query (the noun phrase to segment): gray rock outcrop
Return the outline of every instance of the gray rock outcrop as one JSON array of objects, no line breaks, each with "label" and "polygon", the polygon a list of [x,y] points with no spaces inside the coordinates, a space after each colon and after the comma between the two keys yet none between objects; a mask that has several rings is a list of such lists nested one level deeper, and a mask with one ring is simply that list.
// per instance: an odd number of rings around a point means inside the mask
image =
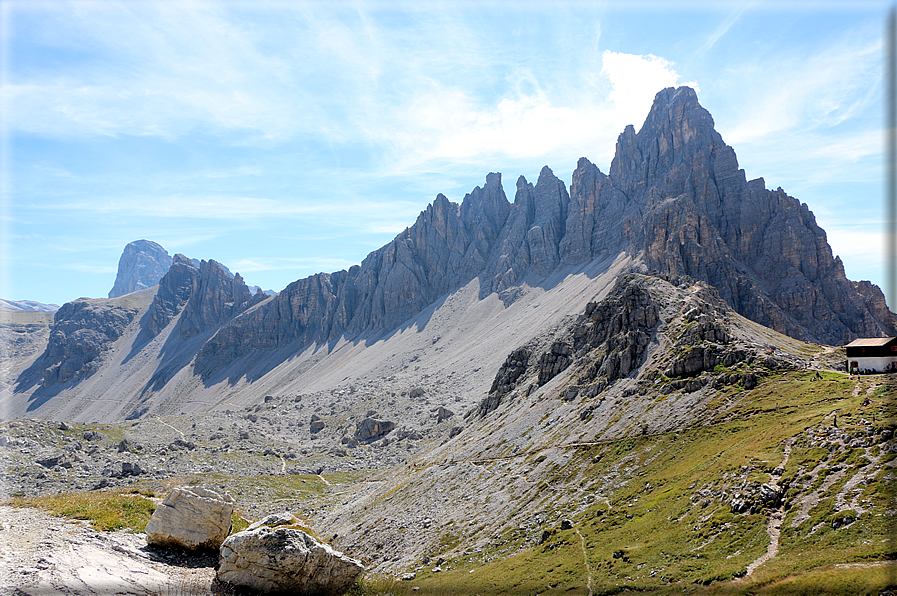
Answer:
[{"label": "gray rock outcrop", "polygon": [[319,542],[301,530],[290,527],[270,527],[263,525],[254,529],[237,533],[227,538],[221,547],[217,576],[219,581],[265,593],[287,593],[303,595],[317,595],[336,596],[347,592],[364,570],[361,563]]},{"label": "gray rock outcrop", "polygon": [[324,429],[326,425],[323,420],[319,417],[317,415],[313,414],[310,420],[309,428],[311,433],[316,433]]},{"label": "gray rock outcrop", "polygon": [[136,315],[136,310],[123,307],[105,301],[82,298],[65,304],[54,314],[54,323],[50,333],[48,344],[40,363],[43,369],[43,385],[47,387],[59,383],[86,378],[98,369],[98,360],[124,332]]},{"label": "gray rock outcrop", "polygon": [[157,285],[161,279],[167,272],[172,263],[172,258],[162,246],[155,242],[143,239],[134,241],[126,245],[120,258],[116,278],[113,286],[107,297],[113,298]]},{"label": "gray rock outcrop", "polygon": [[156,509],[146,528],[147,540],[148,544],[164,546],[175,546],[193,550],[203,548],[218,549],[230,532],[234,507],[234,499],[228,495],[202,487],[177,487],[171,491],[165,499]]},{"label": "gray rock outcrop", "polygon": [[504,395],[525,383],[532,383],[531,387],[542,386],[573,364],[576,357],[580,363],[576,385],[565,389],[564,399],[571,400],[582,391],[594,397],[618,379],[627,375],[641,364],[644,352],[659,321],[660,308],[650,288],[650,278],[632,275],[621,280],[602,302],[588,304],[585,312],[562,332],[554,333],[547,337],[538,337],[510,353],[496,375],[489,392],[474,411],[483,416],[498,408]]},{"label": "gray rock outcrop", "polygon": [[448,409],[443,406],[438,406],[436,413],[437,423],[440,423],[454,416],[454,412]]},{"label": "gray rock outcrop", "polygon": [[397,427],[396,423],[391,421],[372,418],[366,418],[358,423],[354,436],[358,441],[372,441],[384,436]]},{"label": "gray rock outcrop", "polygon": [[509,204],[502,190],[500,174],[492,173],[457,206],[440,194],[413,225],[357,266],[331,274],[322,273],[293,283],[269,302],[228,322],[200,351],[199,360],[221,363],[221,354],[235,357],[296,342],[304,345],[378,329],[391,329],[426,308],[441,295],[479,277],[482,294],[497,292],[507,304],[514,299],[513,289],[529,277],[535,283],[559,268],[620,255],[640,255],[647,269],[671,276],[687,275],[715,286],[724,300],[738,313],[798,339],[838,344],[857,336],[896,335],[897,318],[887,310],[877,288],[851,284],[808,207],[780,190],[767,190],[762,179],[747,181],[732,148],[725,144],[691,88],[661,90],[640,131],[629,125],[619,137],[609,175],[583,157],[574,171],[570,191],[546,166],[534,186],[520,177],[514,203]]},{"label": "gray rock outcrop", "polygon": [[[584,312],[557,328],[537,336],[509,355],[497,373],[487,396],[468,415],[486,416],[504,403],[530,393],[568,369],[568,383],[557,395],[565,401],[580,400],[584,405],[579,417],[586,421],[611,385],[641,370],[642,377],[631,391],[636,392],[646,388],[666,394],[679,390],[695,392],[710,384],[715,387],[737,384],[751,390],[771,370],[791,370],[805,368],[806,363],[792,355],[769,355],[767,345],[749,342],[732,334],[729,321],[731,311],[713,287],[686,277],[673,281],[653,276],[629,274],[620,279],[604,300],[588,304]],[[667,346],[662,354],[655,353],[648,359],[651,344]]]},{"label": "gray rock outcrop", "polygon": [[232,275],[228,269],[215,260],[201,261],[198,266],[190,259],[181,254],[176,254],[169,270],[159,282],[159,288],[151,306],[146,330],[153,336],[157,335],[176,317],[183,311],[179,329],[180,336],[187,339],[215,328],[268,297],[265,293],[259,290],[253,295],[239,273]]}]

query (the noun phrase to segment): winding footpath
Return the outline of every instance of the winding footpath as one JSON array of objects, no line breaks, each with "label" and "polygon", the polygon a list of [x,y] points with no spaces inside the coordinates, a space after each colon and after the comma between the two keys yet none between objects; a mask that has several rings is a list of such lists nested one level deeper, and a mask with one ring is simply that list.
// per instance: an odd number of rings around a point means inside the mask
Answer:
[{"label": "winding footpath", "polygon": [[592,577],[590,565],[588,559],[584,538],[577,528],[575,533],[579,536],[581,543],[581,547],[585,566],[587,574],[587,582],[588,596],[595,596],[592,587]]},{"label": "winding footpath", "polygon": [[[748,565],[745,576],[745,578],[750,576],[761,565],[775,556],[778,553],[781,524],[784,518],[784,503],[781,503],[775,510],[771,512],[767,520],[766,527],[767,534],[769,535],[770,541],[766,552]],[[796,438],[792,437],[785,442],[783,460],[776,470],[784,470],[790,456],[791,450]],[[774,472],[772,478],[768,484],[779,491],[778,481],[781,477],[781,473],[777,474]]]}]

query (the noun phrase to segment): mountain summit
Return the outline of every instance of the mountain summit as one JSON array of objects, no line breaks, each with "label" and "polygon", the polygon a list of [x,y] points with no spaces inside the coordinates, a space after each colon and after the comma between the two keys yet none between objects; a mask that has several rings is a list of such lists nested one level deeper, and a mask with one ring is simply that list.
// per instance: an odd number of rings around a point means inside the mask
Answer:
[{"label": "mountain summit", "polygon": [[168,271],[172,263],[172,258],[162,246],[152,241],[141,239],[129,243],[125,247],[119,261],[117,275],[113,286],[109,293],[107,298],[115,298],[133,292],[155,286]]},{"label": "mountain summit", "polygon": [[[200,267],[181,257],[159,281],[159,289],[133,293],[127,301],[62,308],[55,323],[51,349],[18,378],[17,392],[24,398],[75,417],[141,415],[146,412],[218,407],[230,400],[252,402],[269,390],[333,390],[355,380],[379,378],[377,390],[403,392],[410,386],[437,388],[449,379],[459,401],[475,405],[508,353],[537,331],[551,327],[607,293],[621,275],[632,272],[706,281],[733,310],[748,318],[797,339],[838,345],[859,336],[896,335],[895,315],[888,310],[879,287],[849,281],[809,208],[780,189],[768,190],[762,178],[747,181],[734,152],[714,128],[713,119],[688,86],[660,90],[640,131],[629,125],[620,135],[608,175],[581,157],[568,188],[546,165],[534,185],[520,176],[512,204],[504,194],[500,173],[491,173],[457,205],[440,193],[407,230],[351,268],[297,280],[273,297],[248,291],[241,278],[227,279],[213,260]],[[67,353],[90,353],[91,364],[81,372],[56,376],[63,342]],[[111,311],[123,325],[81,350],[78,337],[94,337]],[[117,373],[85,384],[104,358]],[[110,391],[120,409],[95,410],[95,400]],[[55,403],[56,395],[82,398]]]},{"label": "mountain summit", "polygon": [[894,332],[894,319],[879,320],[884,298],[879,289],[872,290],[871,309],[850,283],[809,208],[779,189],[767,191],[762,178],[747,182],[733,151],[715,130],[712,117],[698,102],[694,89],[683,87],[660,91],[639,133],[628,125],[619,137],[609,176],[583,157],[574,172],[570,193],[546,165],[535,186],[520,176],[513,205],[506,202],[499,174],[488,174],[484,188],[475,188],[458,207],[440,194],[411,227],[355,267],[331,275],[321,274],[290,284],[275,301],[229,324],[203,349],[203,354],[242,353],[298,339],[308,343],[376,329],[389,330],[425,308],[440,296],[478,277],[481,294],[502,293],[526,281],[532,284],[564,267],[627,254],[639,264],[632,267],[674,276],[686,275],[712,283],[736,312],[797,339],[835,344],[860,336],[875,336]]}]

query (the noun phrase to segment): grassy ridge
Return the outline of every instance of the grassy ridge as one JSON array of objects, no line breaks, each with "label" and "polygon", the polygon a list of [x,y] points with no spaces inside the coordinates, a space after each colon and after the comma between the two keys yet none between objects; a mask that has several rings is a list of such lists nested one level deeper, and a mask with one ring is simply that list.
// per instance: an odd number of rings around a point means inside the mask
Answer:
[{"label": "grassy ridge", "polygon": [[[738,396],[736,408],[711,414],[703,423],[674,433],[632,438],[614,443],[576,447],[575,455],[546,485],[575,493],[579,504],[595,499],[587,508],[571,508],[573,529],[550,528],[542,545],[526,547],[525,537],[511,530],[495,543],[517,554],[488,562],[496,550],[448,558],[437,573],[421,565],[413,583],[371,578],[361,591],[367,594],[539,594],[550,593],[607,594],[635,592],[776,594],[811,593],[824,581],[826,593],[878,593],[891,582],[890,567],[838,568],[837,564],[877,562],[894,557],[886,480],[894,455],[881,453],[878,446],[836,446],[816,439],[838,419],[838,427],[861,440],[872,427],[859,424],[875,416],[877,429],[894,428],[894,383],[873,393],[873,404],[861,406],[869,381],[863,381],[856,396],[857,383],[843,375],[828,374],[823,381],[814,381],[811,374],[793,373],[773,376],[754,390]],[[785,490],[778,553],[748,578],[740,579],[749,564],[768,551],[767,509],[759,505],[751,514],[732,513],[731,500],[746,484],[770,482],[784,459],[786,442],[791,444],[790,454],[779,481]],[[630,468],[632,480],[595,500],[602,477],[622,468]],[[844,502],[860,503],[865,511],[846,526],[836,523],[858,512],[844,509]],[[818,502],[803,501],[819,488]],[[849,481],[864,478],[846,488]]]}]

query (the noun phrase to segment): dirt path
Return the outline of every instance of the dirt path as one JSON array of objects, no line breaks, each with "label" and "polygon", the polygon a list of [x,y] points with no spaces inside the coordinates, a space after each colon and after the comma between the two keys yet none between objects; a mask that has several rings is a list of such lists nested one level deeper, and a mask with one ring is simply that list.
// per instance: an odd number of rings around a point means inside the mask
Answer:
[{"label": "dirt path", "polygon": [[809,359],[808,367],[812,370],[819,370],[831,372],[840,372],[827,365],[823,361],[823,357],[834,353],[837,349],[833,346],[822,346],[822,352],[817,352]]},{"label": "dirt path", "polygon": [[56,517],[35,509],[0,506],[0,596],[46,596],[50,594],[76,594],[88,596],[171,594],[189,593],[184,588],[193,586],[206,589],[191,593],[208,593],[214,579],[214,569],[210,567],[192,569],[168,565],[156,559],[146,547],[146,535],[123,532],[97,532],[84,523]]},{"label": "dirt path", "polygon": [[584,538],[577,528],[575,531],[579,537],[581,542],[581,546],[584,562],[587,573],[587,582],[588,596],[593,596],[594,594],[592,587],[592,577],[590,565],[588,560],[587,553],[585,545]]},{"label": "dirt path", "polygon": [[177,428],[161,420],[161,419],[157,418],[156,421],[166,426],[179,433],[182,439],[186,439],[185,433]]},{"label": "dirt path", "polygon": [[[778,552],[781,524],[784,517],[784,502],[778,508],[771,512],[767,520],[766,527],[767,534],[769,535],[770,541],[766,552],[754,561],[748,565],[745,576],[743,577],[748,577],[761,565],[775,556]],[[784,446],[784,455],[781,463],[775,470],[784,470],[789,459],[792,447],[797,437],[792,437],[787,440]],[[773,476],[768,484],[779,491],[778,481],[782,476],[773,472]]]}]

